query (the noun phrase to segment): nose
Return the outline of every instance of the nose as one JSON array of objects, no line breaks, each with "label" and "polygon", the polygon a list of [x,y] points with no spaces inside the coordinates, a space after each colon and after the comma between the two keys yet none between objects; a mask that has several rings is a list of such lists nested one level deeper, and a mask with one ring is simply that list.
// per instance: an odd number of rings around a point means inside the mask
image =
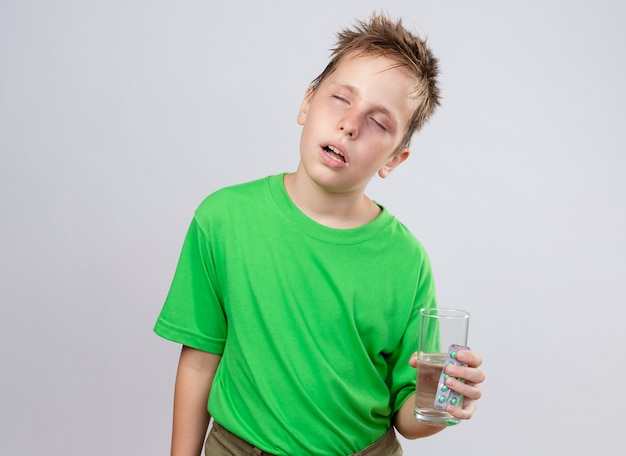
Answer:
[{"label": "nose", "polygon": [[339,123],[339,130],[353,139],[357,137],[359,132],[359,116],[355,114],[348,114],[341,119]]}]

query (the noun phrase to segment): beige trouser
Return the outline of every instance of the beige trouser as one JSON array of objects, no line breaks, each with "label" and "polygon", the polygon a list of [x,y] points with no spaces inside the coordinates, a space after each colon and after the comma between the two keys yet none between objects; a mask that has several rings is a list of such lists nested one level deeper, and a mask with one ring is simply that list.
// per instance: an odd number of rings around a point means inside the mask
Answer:
[{"label": "beige trouser", "polygon": [[[245,441],[218,424],[214,422],[206,441],[205,450],[205,456],[274,456],[270,453],[265,452]],[[382,438],[366,448],[351,456],[401,456],[403,452],[392,427]]]}]

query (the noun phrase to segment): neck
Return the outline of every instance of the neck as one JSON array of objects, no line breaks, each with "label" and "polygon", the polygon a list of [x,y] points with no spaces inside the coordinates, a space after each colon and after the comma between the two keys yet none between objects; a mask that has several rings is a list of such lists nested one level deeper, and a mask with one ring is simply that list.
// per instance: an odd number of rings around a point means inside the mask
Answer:
[{"label": "neck", "polygon": [[361,191],[337,192],[330,191],[321,187],[311,180],[304,176],[300,168],[297,172],[285,175],[284,182],[287,193],[294,204],[306,215],[318,223],[333,228],[353,228],[361,226],[375,219],[380,214],[381,209]]}]

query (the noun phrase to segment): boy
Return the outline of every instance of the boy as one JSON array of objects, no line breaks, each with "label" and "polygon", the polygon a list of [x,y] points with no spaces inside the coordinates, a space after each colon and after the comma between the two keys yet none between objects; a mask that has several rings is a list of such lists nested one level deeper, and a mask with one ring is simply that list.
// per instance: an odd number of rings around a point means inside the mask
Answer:
[{"label": "boy", "polygon": [[[366,186],[375,173],[384,178],[408,158],[410,137],[425,124],[438,104],[437,62],[424,42],[384,16],[373,16],[369,22],[359,22],[354,29],[341,32],[330,64],[307,91],[297,118],[302,130],[298,170],[221,190],[209,196],[197,209],[184,244],[172,286],[155,327],[158,335],[182,344],[175,389],[172,455],[199,455],[211,416],[215,419],[206,442],[206,455],[270,454],[275,455],[402,455],[394,429],[407,438],[419,438],[438,432],[441,428],[419,424],[413,417],[416,360],[414,354],[419,309],[437,305],[429,261],[420,243],[384,208],[365,196]],[[464,409],[450,406],[448,412],[464,420],[472,416],[484,377],[479,354],[465,350],[458,356],[470,366],[451,373],[450,386],[466,396]]]}]

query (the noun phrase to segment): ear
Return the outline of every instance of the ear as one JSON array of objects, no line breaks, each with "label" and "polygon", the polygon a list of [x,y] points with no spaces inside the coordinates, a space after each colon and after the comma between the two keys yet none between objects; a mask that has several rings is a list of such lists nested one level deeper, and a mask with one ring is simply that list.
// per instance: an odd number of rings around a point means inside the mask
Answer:
[{"label": "ear", "polygon": [[392,171],[409,157],[410,153],[409,149],[405,148],[399,152],[393,155],[382,168],[378,171],[378,175],[382,178],[386,178]]},{"label": "ear", "polygon": [[299,111],[297,117],[297,121],[299,125],[304,125],[307,115],[308,111],[315,89],[313,86],[309,86],[306,92]]}]

